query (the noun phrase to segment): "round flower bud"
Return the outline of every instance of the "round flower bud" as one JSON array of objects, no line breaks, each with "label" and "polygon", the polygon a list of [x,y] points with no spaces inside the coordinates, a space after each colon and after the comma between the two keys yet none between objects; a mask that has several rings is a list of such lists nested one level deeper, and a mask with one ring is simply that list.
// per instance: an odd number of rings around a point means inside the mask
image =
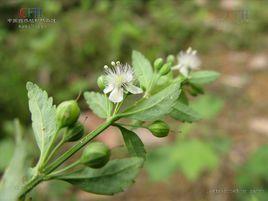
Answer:
[{"label": "round flower bud", "polygon": [[163,66],[163,59],[161,58],[159,58],[155,60],[154,63],[154,67],[157,71],[158,70]]},{"label": "round flower bud", "polygon": [[169,55],[167,58],[167,62],[171,64],[172,65],[174,65],[175,59],[174,55]]},{"label": "round flower bud", "polygon": [[167,136],[169,132],[169,128],[168,123],[167,125],[164,121],[158,120],[156,121],[155,121],[149,126],[148,127],[148,128],[152,133],[154,136],[159,137],[165,137]]},{"label": "round flower bud", "polygon": [[77,120],[79,116],[80,112],[79,106],[75,100],[68,100],[70,101],[65,101],[59,104],[57,108],[56,114],[56,118],[60,128],[73,125]]},{"label": "round flower bud", "polygon": [[110,156],[110,150],[108,147],[108,146],[101,142],[94,142],[90,144],[85,148],[80,160],[81,163],[92,168],[100,168],[104,166],[109,160]]},{"label": "round flower bud", "polygon": [[171,69],[170,66],[170,65],[171,64],[167,63],[163,65],[159,72],[161,76],[162,75],[163,76],[169,73]]},{"label": "round flower bud", "polygon": [[84,132],[84,127],[80,122],[76,122],[72,127],[68,127],[66,131],[63,136],[64,142],[71,142],[79,140],[83,136]]},{"label": "round flower bud", "polygon": [[105,88],[104,76],[100,76],[99,78],[98,76],[97,83],[97,84],[101,91],[102,90]]}]

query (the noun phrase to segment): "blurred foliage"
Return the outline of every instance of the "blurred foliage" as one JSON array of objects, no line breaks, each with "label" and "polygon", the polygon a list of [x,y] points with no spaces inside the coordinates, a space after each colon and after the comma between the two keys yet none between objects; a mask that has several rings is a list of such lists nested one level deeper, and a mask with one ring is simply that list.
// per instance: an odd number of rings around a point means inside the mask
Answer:
[{"label": "blurred foliage", "polygon": [[9,163],[13,155],[14,149],[14,144],[12,140],[7,138],[5,138],[0,141],[0,153],[4,153],[6,154],[1,154],[0,157],[0,171],[2,172]]},{"label": "blurred foliage", "polygon": [[169,178],[175,171],[179,170],[189,179],[193,181],[197,179],[204,170],[213,170],[218,165],[219,161],[217,156],[214,151],[207,143],[197,140],[188,140],[186,141],[181,141],[168,146],[159,148],[155,150],[148,155],[147,166],[146,166],[150,176],[154,180],[165,180]]},{"label": "blurred foliage", "polygon": [[[266,200],[268,197],[268,178],[267,163],[265,163],[268,159],[268,145],[262,145],[264,146],[258,148],[249,158],[246,162],[246,163],[237,169],[237,175],[236,179],[239,186],[243,189],[251,190],[254,195],[256,200]],[[245,201],[250,200],[247,194],[238,194],[238,199],[241,200]]]}]

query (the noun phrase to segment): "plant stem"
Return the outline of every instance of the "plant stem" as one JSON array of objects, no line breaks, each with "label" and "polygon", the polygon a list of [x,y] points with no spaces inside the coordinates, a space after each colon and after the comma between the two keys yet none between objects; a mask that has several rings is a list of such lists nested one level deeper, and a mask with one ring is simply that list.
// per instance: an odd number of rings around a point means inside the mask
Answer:
[{"label": "plant stem", "polygon": [[115,121],[118,119],[117,115],[106,122],[101,125],[95,130],[91,132],[80,140],[79,142],[72,147],[56,160],[46,167],[43,172],[46,174],[48,174],[50,173],[58,167],[68,159],[79,150],[98,135],[104,130],[108,127]]},{"label": "plant stem", "polygon": [[45,180],[48,180],[53,178],[57,176],[59,176],[67,171],[72,168],[80,164],[80,160],[75,161],[74,163],[72,163],[68,166],[67,166],[64,168],[57,171],[53,172],[50,174],[46,176],[45,175]]},{"label": "plant stem", "polygon": [[53,147],[54,143],[58,136],[59,132],[61,128],[57,128],[57,129],[51,140],[51,141],[47,149],[46,150],[43,155],[41,154],[40,158],[36,166],[37,171],[39,171],[45,166],[47,161],[48,161],[48,159],[50,152]]},{"label": "plant stem", "polygon": [[84,137],[76,144],[49,165],[42,170],[42,175],[37,175],[34,177],[25,185],[20,194],[20,198],[21,198],[26,195],[29,191],[42,181],[45,179],[43,178],[61,165],[68,159],[78,151],[89,142],[97,136],[103,131],[111,125],[121,117],[117,115],[118,116],[114,116],[101,125],[96,129],[88,134]]},{"label": "plant stem", "polygon": [[148,89],[146,89],[146,91],[143,97],[146,98],[148,98],[150,95],[150,93],[152,89],[152,87],[155,83],[155,82],[159,81],[158,80],[161,76],[161,75],[157,73],[158,74],[154,73],[151,81],[149,85]]},{"label": "plant stem", "polygon": [[130,124],[118,123],[114,123],[113,125],[117,126],[117,125],[125,127],[139,128],[147,128],[144,126]]},{"label": "plant stem", "polygon": [[37,185],[42,181],[42,177],[38,176],[33,177],[27,184],[26,182],[26,184],[22,190],[22,194],[21,192],[19,199],[21,200],[24,196],[25,197],[26,194],[31,191],[31,189],[35,187]]},{"label": "plant stem", "polygon": [[46,165],[49,161],[51,158],[55,153],[64,143],[64,138],[62,138],[60,142],[56,145],[47,158],[44,162],[44,165]]}]

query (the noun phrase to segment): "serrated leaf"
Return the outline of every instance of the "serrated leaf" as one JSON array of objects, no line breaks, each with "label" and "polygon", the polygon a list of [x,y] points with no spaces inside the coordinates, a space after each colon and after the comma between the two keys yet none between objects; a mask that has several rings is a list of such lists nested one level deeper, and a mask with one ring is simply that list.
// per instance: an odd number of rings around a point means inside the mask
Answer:
[{"label": "serrated leaf", "polygon": [[187,105],[179,101],[177,101],[175,105],[174,104],[173,109],[170,114],[171,117],[177,120],[179,120],[183,122],[192,122],[197,121],[201,119],[201,117],[197,112]]},{"label": "serrated leaf", "polygon": [[220,98],[216,96],[210,95],[207,95],[199,97],[194,101],[192,102],[191,107],[199,113],[203,119],[210,119],[216,117],[218,114],[222,109],[224,105],[224,101]]},{"label": "serrated leaf", "polygon": [[168,178],[178,169],[177,165],[177,161],[173,160],[170,156],[170,153],[172,153],[177,150],[175,150],[174,146],[164,146],[153,150],[149,152],[145,163],[145,168],[147,171],[149,175],[151,180],[156,181],[167,181]]},{"label": "serrated leaf", "polygon": [[146,59],[144,55],[143,55],[139,52],[134,50],[132,53],[132,65],[134,69],[136,75],[140,83],[140,85],[147,89],[150,84],[152,78],[153,72],[152,67],[148,59]]},{"label": "serrated leaf", "polygon": [[84,95],[84,97],[91,110],[97,115],[102,118],[107,118],[107,114],[110,114],[112,110],[113,106],[111,102],[108,99],[108,98],[101,94],[96,92],[85,92]]},{"label": "serrated leaf", "polygon": [[123,136],[126,146],[128,150],[131,155],[131,156],[135,156],[145,158],[146,156],[146,152],[144,148],[144,145],[140,138],[134,132],[127,129],[123,127],[118,125],[117,127],[119,128]]},{"label": "serrated leaf", "polygon": [[54,134],[55,134],[57,130],[56,117],[56,106],[52,104],[54,103],[52,97],[48,98],[47,92],[40,89],[37,85],[30,82],[28,82],[26,86],[28,92],[29,104],[29,108],[31,112],[32,125],[36,141],[41,152],[41,153],[45,151],[48,147]]},{"label": "serrated leaf", "polygon": [[213,170],[218,165],[219,161],[218,155],[215,152],[210,146],[209,144],[198,140],[189,140],[187,141],[180,141],[171,145],[164,147],[159,148],[155,150],[148,154],[146,163],[145,167],[148,171],[150,176],[155,180],[165,180],[179,169],[186,177],[192,181],[194,181],[206,170]]},{"label": "serrated leaf", "polygon": [[190,77],[189,80],[190,83],[197,84],[205,84],[210,83],[216,80],[220,75],[221,74],[215,71],[196,71],[198,72],[193,72]]},{"label": "serrated leaf", "polygon": [[204,170],[211,170],[215,168],[218,164],[219,163],[219,159],[215,152],[210,146],[210,145],[206,143],[199,140],[190,140],[188,141],[182,142],[177,144],[176,147],[176,152],[173,157],[178,161],[178,165],[180,170],[192,181],[197,179],[201,174]]},{"label": "serrated leaf", "polygon": [[[19,194],[23,184],[26,171],[26,166],[27,166],[26,162],[27,154],[27,143],[23,140],[22,140],[21,136],[16,136],[17,140],[16,141],[16,145],[15,147],[14,154],[2,178],[0,185],[0,201],[17,201],[19,196]],[[17,133],[17,135],[21,135],[19,126],[18,122],[15,123],[17,123],[16,127]]]},{"label": "serrated leaf", "polygon": [[110,161],[102,168],[98,169],[86,168],[82,170],[77,171],[74,173],[64,176],[63,176],[58,179],[64,180],[80,188],[85,191],[97,194],[108,195],[112,195],[116,193],[124,191],[129,185],[131,185],[138,174],[140,169],[142,166],[144,161],[142,158],[134,157],[133,158],[119,159]]},{"label": "serrated leaf", "polygon": [[180,89],[180,84],[179,82],[175,82],[170,85],[159,92],[146,99],[142,99],[142,100],[138,102],[133,106],[124,111],[122,115],[126,117],[143,121],[147,121],[154,120],[158,119],[171,112],[172,108],[174,105],[179,96],[181,90]]}]

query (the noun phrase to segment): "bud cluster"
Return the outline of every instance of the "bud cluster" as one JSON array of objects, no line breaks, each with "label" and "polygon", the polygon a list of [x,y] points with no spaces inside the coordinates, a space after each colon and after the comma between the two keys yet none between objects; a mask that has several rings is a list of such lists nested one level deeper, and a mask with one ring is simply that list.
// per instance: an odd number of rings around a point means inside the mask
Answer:
[{"label": "bud cluster", "polygon": [[162,76],[166,75],[171,71],[171,67],[174,65],[175,57],[173,55],[169,55],[166,60],[166,63],[163,62],[165,61],[161,58],[157,58],[154,62],[154,67],[155,71],[159,73]]}]

